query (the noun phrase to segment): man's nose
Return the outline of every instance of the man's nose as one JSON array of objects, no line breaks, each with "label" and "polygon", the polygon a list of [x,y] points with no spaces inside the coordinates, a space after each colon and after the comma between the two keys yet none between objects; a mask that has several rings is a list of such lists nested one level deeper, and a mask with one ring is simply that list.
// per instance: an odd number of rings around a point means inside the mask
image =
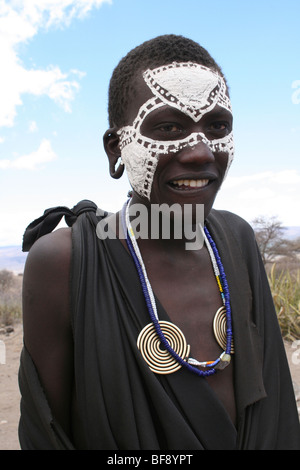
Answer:
[{"label": "man's nose", "polygon": [[178,153],[178,157],[182,163],[196,163],[198,164],[211,163],[215,161],[215,158],[213,153],[206,143],[202,141],[192,144],[188,144],[181,149]]}]

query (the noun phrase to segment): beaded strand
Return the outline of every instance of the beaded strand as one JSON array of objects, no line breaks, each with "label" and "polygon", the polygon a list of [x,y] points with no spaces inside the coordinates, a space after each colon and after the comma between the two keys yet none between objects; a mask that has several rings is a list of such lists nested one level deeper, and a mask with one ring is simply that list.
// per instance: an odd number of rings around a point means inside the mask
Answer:
[{"label": "beaded strand", "polygon": [[[227,331],[226,349],[225,353],[230,355],[232,336],[233,338],[232,325],[231,310],[229,289],[223,265],[217,248],[214,241],[211,236],[207,228],[208,227],[204,227],[204,232],[207,239],[207,246],[209,251],[211,250],[214,254],[214,256],[218,269],[215,273],[216,277],[219,287],[221,295],[226,311],[226,321],[227,326],[226,333]],[[220,281],[221,278],[222,284]]]}]

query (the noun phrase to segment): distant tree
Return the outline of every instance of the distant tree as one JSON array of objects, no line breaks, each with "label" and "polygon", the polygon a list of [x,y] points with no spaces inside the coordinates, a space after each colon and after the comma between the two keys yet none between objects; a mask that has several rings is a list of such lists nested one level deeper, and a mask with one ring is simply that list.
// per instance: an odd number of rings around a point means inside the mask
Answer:
[{"label": "distant tree", "polygon": [[285,255],[286,257],[287,251],[288,241],[284,239],[283,234],[284,228],[278,218],[274,216],[269,218],[263,216],[259,216],[252,221],[252,225],[255,233],[257,243],[261,253],[264,264],[270,263],[275,261],[275,258],[281,255]]},{"label": "distant tree", "polygon": [[286,241],[286,245],[287,251],[286,256],[294,257],[300,254],[300,238],[296,238],[296,239]]},{"label": "distant tree", "polygon": [[4,269],[0,271],[0,294],[2,291],[2,293],[7,291],[13,286],[14,282],[14,274],[10,271]]},{"label": "distant tree", "polygon": [[13,272],[3,269],[5,270],[0,270],[0,326],[6,326],[11,325],[16,321],[20,320],[22,312],[21,292],[21,288],[22,284],[17,276],[15,276]]}]

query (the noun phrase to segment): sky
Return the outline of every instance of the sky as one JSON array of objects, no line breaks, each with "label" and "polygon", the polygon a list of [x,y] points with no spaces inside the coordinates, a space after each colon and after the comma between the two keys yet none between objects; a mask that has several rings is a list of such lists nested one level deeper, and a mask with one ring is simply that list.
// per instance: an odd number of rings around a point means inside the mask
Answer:
[{"label": "sky", "polygon": [[103,209],[117,212],[122,206],[130,188],[126,175],[117,181],[109,176],[107,158],[103,148],[102,137],[108,127],[107,112],[107,91],[112,71],[122,57],[135,46],[158,35],[172,33],[187,36],[205,47],[220,65],[229,85],[234,117],[235,159],[215,202],[215,208],[233,211],[250,222],[257,216],[276,217],[284,226],[300,226],[300,27],[300,0],[215,0],[211,3],[206,0],[52,0],[0,0],[0,246],[20,245],[25,227],[50,207],[61,205],[71,207],[84,198],[92,200]]}]

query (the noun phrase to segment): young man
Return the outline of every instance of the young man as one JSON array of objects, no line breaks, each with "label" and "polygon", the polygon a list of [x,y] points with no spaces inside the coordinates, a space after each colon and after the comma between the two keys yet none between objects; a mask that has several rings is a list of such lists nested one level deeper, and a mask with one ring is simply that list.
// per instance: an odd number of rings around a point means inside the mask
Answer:
[{"label": "young man", "polygon": [[[31,248],[24,273],[24,343],[20,371],[21,404],[20,441],[23,449],[196,450],[201,449],[300,449],[299,423],[290,375],[268,284],[251,228],[240,218],[230,213],[215,211],[211,208],[233,158],[232,112],[226,83],[221,70],[207,52],[196,43],[180,36],[167,35],[146,42],[129,53],[114,70],[110,85],[109,113],[110,129],[103,135],[112,177],[121,178],[125,167],[132,187],[132,196],[117,216],[105,214],[89,201],[83,201],[71,210],[59,207],[50,210],[28,227],[24,237],[24,250]],[[163,219],[171,225],[165,237],[157,211],[166,207]],[[50,233],[64,214],[69,227]],[[138,224],[146,226],[146,236],[138,237]],[[144,214],[135,224],[134,210]],[[196,243],[191,247],[191,232],[196,236]]]}]

